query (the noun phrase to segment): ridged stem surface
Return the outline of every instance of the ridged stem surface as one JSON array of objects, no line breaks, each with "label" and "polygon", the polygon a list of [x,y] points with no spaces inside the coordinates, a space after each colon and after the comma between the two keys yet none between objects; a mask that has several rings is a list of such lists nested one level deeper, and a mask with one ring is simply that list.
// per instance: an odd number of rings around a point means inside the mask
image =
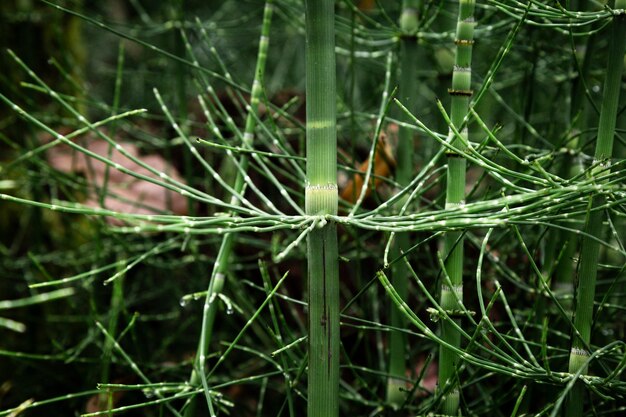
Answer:
[{"label": "ridged stem surface", "polygon": [[[467,128],[462,124],[468,112],[469,101],[471,97],[471,61],[473,45],[475,0],[460,0],[456,36],[456,54],[452,82],[452,86],[449,90],[451,97],[451,105],[450,118],[453,126],[460,132],[464,141],[450,133],[451,142],[456,148],[463,149],[468,136]],[[449,285],[443,278],[441,288],[441,307],[451,313],[460,309],[459,302],[463,297],[463,241],[462,232],[457,231],[446,233],[444,243],[445,271],[450,281]],[[441,414],[457,416],[459,404],[458,382],[455,374],[459,357],[449,348],[440,346],[438,388],[447,390],[443,394]],[[466,160],[459,154],[450,150],[447,160],[446,208],[455,208],[465,204]],[[452,346],[460,347],[460,335],[451,322],[443,321],[441,328],[442,339]]]},{"label": "ridged stem surface", "polygon": [[[306,7],[306,143],[306,168],[307,182],[305,192],[305,211],[307,215],[333,215],[337,213],[338,194],[337,185],[336,107],[336,76],[335,61],[334,0],[306,0]],[[339,413],[339,287],[337,231],[335,222],[322,220],[319,226],[308,235],[307,240],[309,308],[308,322],[309,332],[308,396],[307,413],[308,417],[337,417]]]},{"label": "ridged stem surface", "polygon": [[[399,60],[400,69],[399,84],[399,99],[410,112],[415,114],[417,110],[417,57],[418,48],[416,35],[419,23],[418,16],[421,0],[404,0],[400,21],[401,34]],[[389,377],[387,385],[387,401],[396,408],[402,405],[406,397],[404,380],[406,367],[406,335],[398,331],[391,331],[389,341]],[[414,165],[414,131],[402,125],[399,130],[399,141],[396,156],[396,180],[401,187],[409,184],[416,169]],[[405,263],[400,261],[394,264],[392,270],[392,284],[400,296],[405,300],[408,294],[408,270]],[[400,233],[395,236],[395,242],[392,248],[393,259],[401,256],[401,251],[409,249],[410,243],[409,236],[405,233]],[[406,328],[407,320],[392,303],[390,310],[391,325],[396,328],[402,329]],[[403,116],[404,121],[411,123],[407,116]]]},{"label": "ridged stem surface", "polygon": [[[591,329],[593,321],[593,306],[595,298],[596,283],[599,255],[599,245],[598,241],[602,236],[603,211],[595,209],[603,204],[605,199],[601,194],[590,200],[589,205],[588,217],[585,227],[585,232],[591,237],[583,237],[581,248],[575,311],[574,324],[581,337],[574,336],[569,361],[569,373],[580,372],[587,374],[587,362],[589,355],[588,347],[591,341]],[[623,58],[626,51],[626,14],[617,14],[612,23],[608,62],[601,109],[594,161],[595,165],[590,172],[593,177],[604,174],[606,170],[610,168],[610,160],[612,155],[623,65]],[[584,395],[584,385],[579,381],[570,394],[567,410],[568,417],[577,417],[583,415]],[[626,9],[626,0],[616,0],[615,9]]]}]

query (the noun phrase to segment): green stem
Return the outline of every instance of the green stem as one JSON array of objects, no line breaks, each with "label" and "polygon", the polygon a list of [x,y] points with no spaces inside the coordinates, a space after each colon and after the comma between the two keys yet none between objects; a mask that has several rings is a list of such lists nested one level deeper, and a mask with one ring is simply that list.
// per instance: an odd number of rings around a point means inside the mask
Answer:
[{"label": "green stem", "polygon": [[[177,61],[175,65],[175,72],[176,98],[178,110],[178,116],[181,127],[184,131],[188,131],[187,84],[188,73],[186,65],[182,61]],[[190,152],[183,152],[184,164],[184,174],[188,184],[193,184],[193,171],[192,156]],[[185,48],[183,36],[177,30],[173,30],[175,54],[180,57],[185,57]],[[184,0],[179,0],[175,5],[174,18],[179,24],[182,29],[185,16],[184,13],[185,7]],[[188,198],[188,212],[190,216],[195,215],[195,210],[193,198]]]},{"label": "green stem", "polygon": [[[218,296],[223,290],[232,251],[234,235],[229,233],[224,236],[213,268],[203,309],[203,317],[199,345],[194,368],[189,382],[193,386],[199,385],[202,380],[205,367],[205,363],[211,339],[218,306]],[[250,147],[254,136],[254,132],[260,99],[262,95],[262,87],[264,76],[269,38],[270,27],[273,10],[273,0],[267,0],[264,9],[263,23],[258,52],[249,110],[247,115],[244,136],[244,147]],[[237,194],[241,194],[244,189],[245,182],[243,173],[239,170],[233,188]],[[185,411],[185,417],[192,417],[195,413],[195,404],[193,400]],[[244,153],[239,162],[243,172],[247,171],[248,159]],[[240,202],[234,196],[230,203],[237,206]]]},{"label": "green stem", "polygon": [[[416,33],[418,29],[418,11],[420,7],[420,0],[404,0],[400,21],[401,36],[400,57],[399,99],[411,113],[416,114],[417,110],[417,87],[415,83],[417,71],[417,54],[418,50]],[[406,393],[402,391],[405,386],[404,378],[406,367],[406,335],[402,332],[392,330],[389,341],[389,377],[387,385],[387,401],[397,408],[405,402]],[[414,166],[414,131],[403,125],[399,131],[399,141],[396,160],[397,161],[396,178],[399,185],[404,186],[408,185],[413,178]],[[392,274],[392,283],[399,295],[405,300],[408,294],[408,271],[405,262],[398,262],[393,265]],[[393,258],[401,257],[401,250],[409,248],[410,242],[407,233],[396,234],[396,240],[392,250]],[[407,320],[392,303],[390,308],[391,326],[401,329],[406,328]],[[408,117],[403,114],[403,121],[410,123]]]},{"label": "green stem", "polygon": [[[118,256],[118,263],[119,261],[118,271],[122,275],[114,281],[108,313],[109,317],[108,324],[108,333],[112,335],[116,335],[120,313],[124,310],[124,296],[123,281],[126,264],[125,260]],[[101,383],[105,384],[109,382],[113,344],[111,340],[106,337],[104,344],[102,359]],[[112,395],[108,394],[101,394],[99,400],[101,406],[105,405],[112,409]]]},{"label": "green stem", "polygon": [[[593,210],[604,203],[605,198],[601,194],[590,199],[585,232],[593,238],[583,237],[581,249],[574,324],[581,336],[573,338],[569,362],[569,373],[575,373],[581,370],[583,374],[587,374],[587,363],[590,353],[588,349],[590,342],[599,252],[599,245],[598,240],[602,235],[603,210]],[[610,169],[610,160],[612,155],[623,64],[623,58],[626,51],[626,14],[617,14],[614,18],[609,49],[609,57],[603,95],[595,154],[595,165],[591,172],[592,177],[603,174],[606,169]],[[568,401],[567,416],[583,416],[583,401],[584,387],[580,380],[574,387]],[[616,0],[615,9],[626,9],[626,0]]]},{"label": "green stem", "polygon": [[[307,70],[306,89],[306,157],[307,181],[305,193],[305,210],[307,215],[333,215],[337,214],[338,192],[337,188],[336,111],[336,83],[334,17],[334,0],[306,0],[306,66]],[[335,223],[323,221],[320,227],[312,231],[307,238],[308,249],[309,337],[308,417],[338,417],[339,365],[339,289],[337,232]]]},{"label": "green stem", "polygon": [[[553,289],[557,296],[569,296],[560,301],[562,305],[567,311],[571,312],[573,299],[571,296],[574,292],[575,262],[572,260],[576,257],[577,241],[576,234],[570,231],[560,230],[552,230],[549,235],[544,268],[545,272],[554,271],[550,281]],[[584,45],[575,48],[584,51],[584,57],[578,68],[573,69],[579,71],[572,84],[570,113],[569,120],[573,125],[571,131],[574,135],[586,130],[588,126],[588,104],[583,81],[589,78],[592,64],[595,59],[598,33],[594,32],[586,40]],[[573,151],[573,155],[565,155],[559,168],[559,175],[565,178],[573,178],[582,173],[583,167],[580,156],[576,155],[580,146],[578,136],[574,139],[563,137],[567,139],[565,146]],[[570,4],[573,10],[585,11],[589,6],[586,1],[579,4]]]},{"label": "green stem", "polygon": [[[452,87],[449,91],[451,96],[451,108],[450,119],[452,124],[460,133],[464,140],[450,134],[451,144],[460,149],[464,147],[468,137],[467,128],[463,124],[468,111],[471,94],[471,62],[474,28],[474,18],[475,0],[460,0],[456,36],[456,54],[452,82]],[[462,300],[463,286],[462,278],[463,268],[463,232],[448,232],[444,239],[445,266],[451,285],[441,284],[441,305],[444,310],[451,311],[460,309],[457,299]],[[441,412],[446,415],[457,415],[459,403],[458,383],[456,376],[458,357],[453,350],[442,345],[440,349],[439,366],[439,389],[444,391]],[[466,159],[452,150],[448,155],[446,194],[446,208],[454,208],[465,204]],[[452,346],[460,347],[460,335],[451,321],[443,321],[441,328],[442,339]]]}]

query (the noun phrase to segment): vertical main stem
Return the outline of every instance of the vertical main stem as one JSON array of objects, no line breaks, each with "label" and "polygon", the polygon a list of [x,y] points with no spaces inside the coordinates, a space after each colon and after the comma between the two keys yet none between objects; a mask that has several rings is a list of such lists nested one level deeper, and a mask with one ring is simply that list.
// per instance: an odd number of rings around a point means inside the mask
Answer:
[{"label": "vertical main stem", "polygon": [[[592,63],[596,60],[597,31],[585,39],[579,40],[575,50],[582,50],[583,57],[580,66],[574,65],[573,70],[579,70],[572,82],[568,123],[572,128],[569,137],[561,137],[556,146],[564,146],[568,149],[572,150],[571,154],[564,155],[557,169],[558,175],[564,178],[573,178],[582,173],[583,169],[581,156],[577,154],[581,146],[579,132],[587,130],[588,120],[588,105],[584,90],[585,84],[584,80],[588,79]],[[572,313],[575,270],[576,263],[572,260],[576,257],[578,242],[575,232],[564,230],[552,229],[547,238],[544,260],[544,273],[565,311]],[[584,12],[590,5],[587,1],[570,3],[571,10]],[[547,305],[547,298],[539,297],[538,302],[542,304],[544,309]],[[537,320],[543,320],[543,314],[536,314]],[[572,60],[576,62],[579,58],[573,56]]]},{"label": "vertical main stem", "polygon": [[[305,210],[307,215],[316,216],[333,215],[337,213],[338,196],[337,181],[336,110],[336,72],[335,65],[334,0],[306,0],[306,66],[307,70],[306,91],[306,154],[307,182],[305,192]],[[309,315],[308,319],[309,335],[308,401],[307,412],[309,417],[338,417],[339,365],[339,290],[337,232],[335,223],[322,221],[321,226],[308,235],[308,265]]]},{"label": "vertical main stem", "polygon": [[[475,0],[460,0],[455,43],[456,47],[455,65],[453,70],[452,87],[449,91],[451,98],[451,122],[460,133],[463,140],[450,133],[450,143],[460,150],[464,148],[468,138],[468,132],[464,122],[472,93],[471,88],[471,63],[474,29],[475,24],[474,19]],[[446,258],[445,267],[446,273],[450,280],[450,285],[443,283],[441,287],[441,307],[450,313],[460,310],[458,300],[462,300],[463,292],[463,233],[458,232],[447,232],[444,242],[444,250]],[[441,410],[444,415],[457,415],[459,404],[458,382],[455,375],[459,357],[450,349],[441,345],[439,361],[439,389],[445,389]],[[446,192],[446,208],[454,208],[465,204],[466,159],[453,150],[447,153],[448,161]],[[460,335],[451,322],[443,321],[441,329],[441,337],[451,346],[460,347]]]},{"label": "vertical main stem", "polygon": [[[399,59],[400,63],[399,92],[399,99],[411,113],[415,114],[417,109],[417,87],[415,83],[417,70],[417,56],[418,48],[416,36],[419,24],[418,15],[421,0],[404,0],[400,21],[401,34]],[[389,377],[387,385],[387,400],[392,406],[397,407],[401,406],[406,398],[404,377],[406,368],[406,335],[399,331],[391,331],[389,342]],[[399,141],[396,160],[397,161],[396,180],[400,186],[407,186],[413,178],[414,166],[414,131],[402,125],[399,130]],[[406,299],[408,292],[408,270],[405,262],[398,262],[393,265],[392,274],[392,284],[402,299]],[[404,233],[398,233],[392,249],[394,258],[401,256],[401,249],[406,250],[410,245],[408,234]],[[405,329],[407,321],[404,315],[392,304],[390,308],[391,325],[396,328]],[[403,115],[404,121],[411,123],[407,116]]]},{"label": "vertical main stem", "polygon": [[337,257],[338,252],[336,226],[333,222],[311,232],[308,239],[309,323],[309,360],[308,383],[308,399],[307,416],[312,417],[335,417],[339,416],[338,407],[339,375],[339,287]]},{"label": "vertical main stem", "polygon": [[[574,336],[569,361],[569,372],[574,373],[578,372],[587,373],[587,361],[589,357],[588,347],[590,342],[599,254],[599,245],[598,240],[601,236],[603,217],[603,211],[595,209],[603,204],[605,199],[601,194],[589,201],[588,219],[584,230],[590,237],[583,237],[582,242],[579,267],[574,324],[581,337]],[[626,14],[616,14],[612,25],[606,78],[604,87],[594,162],[596,163],[591,173],[592,177],[606,174],[605,170],[610,169],[610,160],[612,156],[619,97],[623,67],[623,58],[626,51]],[[574,387],[568,401],[567,412],[568,417],[583,416],[583,401],[584,387],[580,380]],[[616,0],[615,9],[626,9],[626,0]]]}]

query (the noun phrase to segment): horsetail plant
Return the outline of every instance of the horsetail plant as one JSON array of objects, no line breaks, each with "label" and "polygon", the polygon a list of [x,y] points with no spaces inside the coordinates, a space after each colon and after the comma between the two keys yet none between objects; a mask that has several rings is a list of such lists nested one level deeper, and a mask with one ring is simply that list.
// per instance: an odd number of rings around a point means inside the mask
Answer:
[{"label": "horsetail plant", "polygon": [[[604,212],[602,208],[607,198],[600,193],[589,198],[585,231],[587,235],[582,238],[574,321],[575,330],[569,360],[569,372],[586,374],[590,357],[591,328],[593,323],[593,312],[599,256],[599,240],[602,235]],[[624,55],[626,51],[626,0],[616,0],[615,5],[616,11],[612,21],[608,61],[593,165],[589,172],[591,179],[598,183],[606,182],[605,177],[610,168],[613,149]],[[584,387],[579,380],[574,386],[569,398],[567,409],[568,417],[583,416]]]},{"label": "horsetail plant", "polygon": [[[555,292],[563,298],[561,302],[564,307],[571,314],[573,310],[571,296],[574,292],[574,278],[576,274],[576,252],[578,244],[575,234],[561,229],[550,234],[550,239],[547,244],[547,255],[546,264],[554,273],[550,280]],[[589,128],[589,109],[590,105],[585,98],[584,80],[589,78],[592,64],[596,59],[596,53],[598,37],[598,33],[594,33],[587,37],[580,49],[585,52],[581,61],[574,53],[574,60],[579,74],[573,81],[569,117],[572,133],[576,134]],[[581,155],[576,155],[576,150],[580,148],[580,139],[578,135],[566,141],[565,146],[572,151],[570,155],[566,155],[561,164],[560,173],[563,177],[570,178],[580,175],[584,169]],[[592,6],[590,2],[578,2],[578,11],[585,11]],[[572,46],[578,50],[577,45]],[[559,252],[556,248],[562,248]]]},{"label": "horsetail plant", "polygon": [[[607,333],[594,336],[593,350],[578,321],[594,299],[578,309],[573,353],[590,352],[567,372],[556,371],[570,337],[547,323],[557,309],[561,322],[572,323],[546,277],[568,260],[563,250],[544,250],[554,258],[542,264],[537,258],[546,237],[556,249],[562,239],[553,232],[579,230],[582,212],[588,215],[580,272],[598,268],[597,241],[624,256],[623,242],[612,222],[624,213],[624,161],[607,166],[611,145],[603,139],[589,176],[568,174],[558,166],[567,146],[580,155],[583,141],[562,143],[576,129],[573,120],[558,121],[573,128],[555,134],[535,87],[523,116],[513,106],[493,111],[502,126],[492,130],[470,106],[471,118],[483,131],[483,143],[471,147],[467,134],[468,107],[493,94],[505,107],[520,69],[500,64],[526,56],[516,46],[529,38],[520,26],[583,37],[623,18],[608,8],[598,12],[573,13],[545,2],[488,2],[480,29],[486,43],[503,42],[479,92],[470,96],[474,1],[462,0],[456,35],[457,54],[452,87],[452,117],[437,103],[449,131],[432,131],[437,122],[416,105],[417,73],[426,74],[420,60],[409,57],[449,38],[450,31],[436,32],[431,24],[446,13],[442,6],[414,1],[372,3],[320,1],[273,0],[265,3],[261,42],[252,59],[240,59],[243,47],[222,59],[217,49],[232,49],[227,31],[238,23],[258,22],[260,9],[242,13],[240,3],[228,0],[196,11],[215,12],[207,20],[180,21],[181,38],[174,55],[121,30],[85,16],[85,21],[149,48],[194,78],[202,115],[184,101],[184,81],[169,98],[180,105],[176,120],[155,87],[155,95],[165,117],[145,113],[143,120],[130,121],[147,110],[127,111],[94,123],[76,109],[71,97],[48,85],[15,56],[35,84],[21,83],[65,110],[63,119],[52,113],[54,106],[46,106],[45,113],[33,113],[34,102],[22,103],[0,93],[0,101],[36,130],[52,137],[53,142],[18,147],[18,159],[0,167],[4,176],[19,162],[28,161],[25,173],[39,181],[54,166],[43,159],[42,153],[60,144],[108,168],[190,199],[197,211],[178,213],[154,204],[150,213],[121,211],[110,205],[91,206],[69,187],[97,187],[84,181],[56,176],[42,179],[50,194],[0,194],[0,204],[21,204],[65,216],[112,217],[122,225],[108,225],[101,245],[41,254],[0,262],[0,268],[34,262],[43,275],[28,273],[26,284],[35,291],[44,286],[67,286],[73,302],[89,290],[98,311],[86,315],[85,327],[105,335],[104,343],[88,331],[79,345],[55,338],[52,353],[28,351],[30,346],[0,348],[0,356],[21,360],[93,363],[92,350],[101,349],[106,358],[98,389],[19,404],[29,391],[16,385],[3,398],[2,417],[60,401],[93,417],[140,409],[144,415],[300,415],[337,417],[339,411],[340,351],[344,355],[342,393],[354,415],[378,415],[389,405],[394,415],[460,415],[461,385],[464,415],[558,415],[572,389],[577,397],[567,406],[572,415],[620,413],[626,394],[624,344]],[[352,134],[360,121],[377,120],[361,194],[347,215],[337,215],[337,130],[349,125],[336,111],[335,58],[350,53],[354,81],[381,86],[375,70],[360,76],[356,61],[382,69],[376,58],[388,56],[379,114],[357,94],[351,104]],[[307,158],[293,146],[305,127],[292,118],[297,97],[284,105],[268,87],[268,117],[258,107],[272,4],[277,26],[307,30]],[[377,283],[341,282],[347,302],[341,317],[347,330],[343,347],[339,337],[338,227],[363,238],[346,240],[345,258],[380,269],[376,275],[393,307],[390,326],[381,323]],[[391,102],[391,73],[398,68],[400,145],[395,181],[380,177],[372,167],[374,151]],[[192,174],[191,157],[206,170],[185,181],[130,151],[122,133],[169,156],[173,145],[190,147],[186,156],[170,155]],[[554,44],[557,54],[538,54],[533,62],[561,99],[562,85],[570,84],[572,69],[550,64],[570,63],[568,43]],[[600,319],[616,318],[612,331],[620,332],[620,277],[607,288],[599,279]],[[190,378],[188,326],[200,326],[200,317],[181,313],[182,304],[203,298],[202,333]],[[290,74],[300,83],[301,71],[287,71],[289,50],[300,64],[299,38],[288,35],[274,77],[292,88]],[[616,115],[617,76],[612,71],[605,92],[600,138],[610,138],[611,115]],[[287,267],[292,278],[302,272],[302,262],[308,262],[308,318],[300,313],[307,305],[287,283],[280,269]],[[475,269],[472,303],[480,308],[473,314],[462,304],[463,273]],[[412,155],[414,133],[442,146],[435,156]],[[188,136],[196,129],[208,129],[216,142],[198,140],[213,147],[202,157]],[[105,284],[115,281],[112,297],[137,313],[101,300],[97,290],[100,276]],[[86,133],[100,137],[116,153],[98,154],[81,142]],[[430,360],[440,348],[439,388],[430,396]],[[466,193],[466,163],[485,173],[471,194]],[[101,394],[110,400],[106,409],[87,409],[79,397]],[[257,67],[252,87],[239,83],[234,75],[254,61]],[[509,132],[521,123],[537,142],[511,143]],[[404,393],[409,354],[425,365],[411,377],[412,388]],[[151,268],[174,270],[154,292]],[[195,279],[195,269],[212,267],[209,289]],[[383,184],[362,208],[371,175]],[[232,182],[213,163],[221,156],[232,165]],[[602,399],[582,410],[585,385]],[[606,372],[585,376],[587,363],[595,359]],[[579,289],[588,301],[595,284],[587,277]],[[598,231],[607,217],[616,245]],[[214,332],[224,301],[228,326]],[[438,267],[433,242],[446,237]],[[529,268],[541,280],[539,290],[525,278]],[[480,251],[476,263],[463,255],[463,247]],[[74,259],[100,248],[105,250],[74,266]],[[389,29],[390,17],[400,15],[400,33]],[[179,12],[195,13],[191,2],[178,1]],[[447,170],[446,208],[438,205],[444,199],[442,171]],[[617,69],[623,47],[613,55],[609,68]],[[602,271],[617,271],[614,260],[606,258]],[[118,113],[90,94],[105,114]],[[146,121],[160,133],[144,138]],[[0,254],[20,254],[2,241]],[[199,42],[185,33],[190,26],[200,31]],[[556,387],[535,397],[533,386]],[[120,137],[103,126],[118,121]],[[135,383],[120,382],[118,375],[134,374]],[[384,335],[389,335],[389,359],[385,365]],[[151,332],[153,320],[170,334]],[[195,58],[206,49],[210,65]],[[3,177],[0,188],[20,185]],[[117,399],[122,390],[131,393],[131,401]],[[421,341],[411,347],[402,335]],[[257,28],[249,24],[253,39],[259,37]],[[504,383],[512,395],[499,395]],[[307,236],[308,250],[297,249]],[[120,164],[118,153],[134,165]],[[554,105],[567,107],[567,97]],[[114,193],[101,193],[101,203]],[[234,262],[234,246],[242,248]],[[437,166],[447,153],[447,165]],[[157,354],[143,347],[158,346]],[[419,91],[432,87],[426,80]],[[30,319],[27,332],[37,325]],[[350,7],[353,19],[344,19]],[[434,201],[420,207],[417,201]]]},{"label": "horsetail plant", "polygon": [[336,121],[336,74],[335,61],[334,0],[307,0],[305,5],[306,25],[306,164],[305,213],[309,216],[320,216],[319,226],[310,232],[307,237],[309,331],[308,340],[309,351],[308,364],[308,400],[307,411],[309,417],[338,417],[339,365],[339,287],[337,229],[334,220],[326,220],[327,216],[337,215],[338,207]]},{"label": "horsetail plant", "polygon": [[[469,101],[472,94],[471,87],[471,61],[475,23],[474,18],[475,0],[460,0],[455,42],[456,52],[452,81],[452,87],[449,91],[451,98],[451,111],[450,115],[451,127],[448,140],[452,146],[447,152],[446,210],[462,207],[465,203],[466,159],[454,149],[464,150],[467,148],[468,130],[464,120],[468,113]],[[452,316],[458,314],[463,297],[463,231],[453,231],[446,233],[444,241],[445,267],[441,288],[441,307]],[[443,344],[440,349],[438,376],[438,386],[442,396],[441,413],[447,415],[457,415],[459,400],[458,382],[456,374],[458,361],[458,355]],[[450,346],[460,347],[460,334],[454,327],[454,323],[446,320],[441,324],[441,336]],[[461,320],[455,319],[458,325]],[[449,277],[449,283],[444,279]]]},{"label": "horsetail plant", "polygon": [[[208,389],[208,384],[204,376],[206,360],[211,339],[218,306],[218,297],[222,293],[229,266],[234,243],[234,233],[229,233],[224,235],[212,270],[209,284],[204,303],[200,339],[193,370],[190,379],[190,385],[195,386],[201,383],[207,391],[206,396],[211,415],[214,414]],[[270,31],[271,20],[273,11],[273,0],[267,0],[264,9],[263,21],[250,102],[246,119],[242,147],[251,149],[256,125],[256,119],[260,101],[262,97],[263,85]],[[244,191],[246,182],[244,178],[248,163],[248,158],[245,153],[240,157],[239,164],[241,170],[238,171],[233,188],[235,193],[231,198],[231,203],[234,207],[240,203],[238,198]],[[195,409],[195,403],[192,397],[184,416],[190,417],[194,415]]]},{"label": "horsetail plant", "polygon": [[[420,0],[404,0],[400,20],[400,50],[399,57],[400,65],[399,92],[400,100],[411,113],[416,114],[417,106],[417,87],[415,83],[417,68],[417,33],[419,22],[418,12],[420,8]],[[389,379],[387,385],[387,400],[392,406],[397,407],[403,403],[406,396],[403,391],[406,365],[406,335],[398,331],[392,331],[389,340]],[[396,162],[396,180],[401,187],[407,186],[413,178],[414,166],[414,131],[406,126],[401,126],[399,130],[399,141]],[[392,282],[401,297],[405,300],[408,293],[408,271],[404,262],[393,263]],[[407,320],[392,303],[390,307],[391,326],[403,330],[406,326]],[[393,255],[395,259],[401,256],[401,252],[409,247],[409,239],[407,234],[396,234]],[[404,116],[405,121],[409,122],[408,118]]]}]

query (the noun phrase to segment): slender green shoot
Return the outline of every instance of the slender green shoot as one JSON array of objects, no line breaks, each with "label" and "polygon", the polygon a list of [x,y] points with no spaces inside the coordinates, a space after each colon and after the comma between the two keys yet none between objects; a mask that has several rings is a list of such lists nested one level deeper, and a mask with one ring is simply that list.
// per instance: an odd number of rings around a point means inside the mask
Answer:
[{"label": "slender green shoot", "polygon": [[[400,20],[400,54],[399,99],[411,113],[417,114],[417,59],[418,45],[417,33],[419,26],[419,17],[418,13],[421,7],[421,0],[404,0]],[[406,334],[402,332],[392,331],[389,340],[389,372],[390,376],[387,383],[387,400],[395,409],[405,403],[406,391],[404,379],[406,370]],[[414,131],[407,126],[401,126],[399,130],[399,140],[396,161],[396,180],[400,186],[405,187],[411,182],[415,170],[414,161]],[[406,299],[408,292],[408,273],[405,262],[397,262],[393,265],[392,276],[392,283],[402,298]],[[408,234],[397,234],[395,238],[392,255],[396,258],[409,248],[410,243]],[[390,307],[391,326],[401,329],[406,328],[407,322],[392,303]],[[408,118],[404,116],[404,120],[408,122]]]},{"label": "slender green shoot", "polygon": [[[600,247],[598,240],[602,235],[604,211],[597,209],[605,204],[606,197],[600,193],[589,199],[589,207],[585,227],[585,233],[597,239],[583,238],[579,265],[574,324],[581,337],[574,335],[569,360],[569,373],[587,374],[590,351],[591,335]],[[607,67],[594,160],[594,165],[591,169],[591,177],[599,183],[606,181],[598,177],[605,175],[610,168],[615,134],[615,129],[623,68],[623,60],[626,49],[626,14],[621,10],[613,18]],[[583,382],[577,382],[568,398],[567,411],[568,417],[582,416],[585,396]],[[626,9],[626,0],[616,0],[615,9]]]},{"label": "slender green shoot", "polygon": [[310,216],[322,216],[323,220],[317,228],[309,233],[307,238],[309,331],[308,395],[307,416],[312,417],[337,417],[339,413],[339,284],[337,230],[335,222],[326,220],[327,215],[336,215],[338,208],[336,123],[335,15],[333,0],[306,0],[306,118],[306,167],[307,181],[305,191],[305,213]]},{"label": "slender green shoot", "polygon": [[[209,285],[204,304],[200,339],[193,370],[189,381],[192,386],[197,386],[202,380],[201,376],[205,371],[206,361],[213,332],[213,328],[219,304],[218,299],[223,290],[234,243],[234,233],[224,234],[211,274]],[[262,31],[260,39],[251,97],[247,115],[243,143],[244,148],[251,148],[256,124],[255,115],[258,111],[263,89],[263,83],[269,40],[270,26],[273,10],[273,0],[267,0],[265,4]],[[237,174],[233,188],[234,192],[231,204],[236,206],[240,201],[234,196],[242,194],[246,183],[245,179],[248,160],[247,154],[243,154],[240,158],[239,164],[241,169]],[[190,417],[195,414],[195,404],[193,399],[186,409],[185,416]],[[204,388],[210,410],[213,414],[208,387]]]},{"label": "slender green shoot", "polygon": [[[451,131],[448,139],[453,147],[463,150],[468,139],[468,131],[464,121],[468,113],[469,101],[472,94],[471,85],[471,61],[474,38],[474,18],[475,0],[460,0],[456,36],[456,55],[451,88],[449,92],[451,96],[451,110],[450,115],[451,125],[462,135],[463,141]],[[441,283],[441,307],[449,312],[458,311],[461,307],[458,300],[463,301],[463,255],[464,251],[463,232],[455,231],[446,233],[444,242],[445,264],[445,273],[450,279],[450,285]],[[458,355],[443,344],[440,348],[438,389],[445,391],[440,412],[445,415],[457,415],[459,404],[459,382],[457,377]],[[461,208],[465,205],[466,159],[451,148],[447,155],[446,209]],[[460,347],[460,333],[454,329],[451,322],[447,321],[441,324],[441,338],[454,347]],[[460,325],[460,318],[456,322]]]}]

